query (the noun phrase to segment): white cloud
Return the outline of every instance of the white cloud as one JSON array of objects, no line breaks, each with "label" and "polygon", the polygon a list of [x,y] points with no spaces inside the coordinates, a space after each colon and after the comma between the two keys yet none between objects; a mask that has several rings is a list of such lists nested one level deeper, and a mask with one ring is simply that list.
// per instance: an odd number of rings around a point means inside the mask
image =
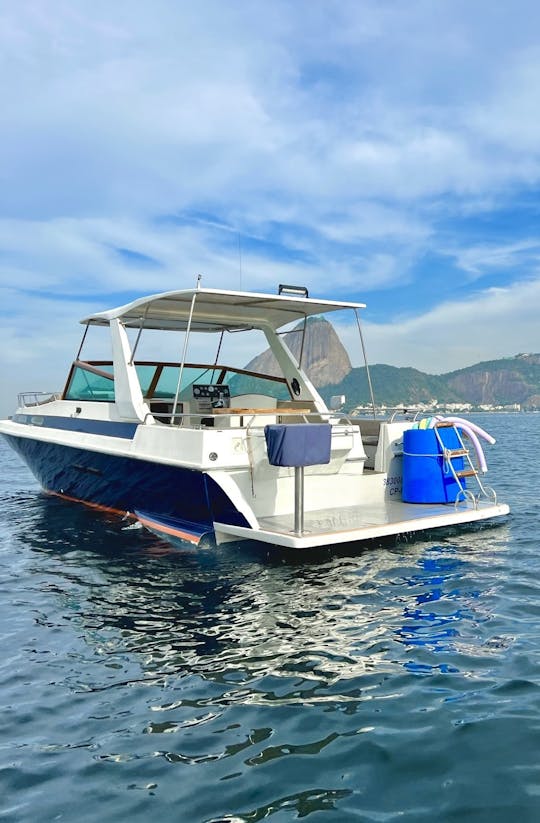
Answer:
[{"label": "white cloud", "polygon": [[400,366],[412,366],[432,374],[440,374],[486,360],[509,356],[522,352],[540,351],[538,328],[538,307],[540,303],[540,276],[533,279],[514,284],[509,288],[490,288],[470,298],[444,303],[423,315],[387,324],[365,323],[366,335],[369,342],[368,354],[372,363],[379,362]]},{"label": "white cloud", "polygon": [[[386,4],[330,4],[337,18],[319,8],[313,22],[306,21],[305,4],[223,4],[204,1],[196,9],[185,6],[131,4],[128,18],[125,6],[99,4],[56,4],[53,17],[42,4],[19,4],[4,12],[4,76],[2,100],[6,125],[3,131],[4,181],[11,188],[12,208],[30,214],[154,213],[204,203],[248,215],[266,202],[270,191],[277,205],[298,201],[306,218],[370,197],[410,200],[450,192],[471,193],[538,176],[538,146],[531,140],[516,157],[514,133],[536,132],[532,91],[510,111],[518,110],[514,130],[502,132],[511,76],[518,88],[534,89],[537,67],[531,54],[527,70],[508,45],[503,75],[493,54],[474,55],[474,40],[479,34],[480,15],[470,11],[461,18],[445,3],[436,15],[424,2],[408,4],[406,11]],[[448,28],[441,31],[441,14]]]},{"label": "white cloud", "polygon": [[468,272],[471,279],[477,279],[492,270],[511,270],[522,266],[526,262],[535,269],[540,261],[540,239],[528,239],[518,242],[502,244],[494,243],[470,246],[452,251],[448,249],[447,254],[455,256],[457,263],[462,270]]},{"label": "white cloud", "polygon": [[[79,317],[117,302],[116,295],[189,287],[202,272],[207,286],[240,286],[239,233],[242,238],[242,286],[274,292],[277,282],[305,282],[312,293],[328,296],[384,291],[390,318],[397,288],[420,277],[424,256],[452,258],[460,303],[435,306],[421,318],[408,305],[408,320],[370,328],[378,359],[442,371],[498,353],[539,347],[528,301],[538,296],[523,270],[533,277],[538,259],[535,233],[510,230],[496,241],[480,220],[503,206],[511,211],[516,191],[533,192],[540,178],[539,106],[540,52],[535,39],[540,10],[532,0],[507,3],[414,0],[405,4],[375,0],[243,2],[143,2],[117,3],[59,0],[53,5],[37,0],[0,6],[0,102],[3,120],[0,142],[0,281],[3,290],[1,341],[10,358],[2,362],[2,388],[32,386],[32,375],[45,376],[38,354],[46,354],[53,378]],[[491,274],[507,267],[507,292],[489,291]],[[449,218],[469,216],[471,236],[458,235]],[[470,295],[471,283],[482,275],[486,291]],[[510,335],[497,334],[500,322],[503,303]],[[198,215],[190,221],[166,222],[160,217]],[[148,257],[156,263],[122,254],[119,249]]]}]

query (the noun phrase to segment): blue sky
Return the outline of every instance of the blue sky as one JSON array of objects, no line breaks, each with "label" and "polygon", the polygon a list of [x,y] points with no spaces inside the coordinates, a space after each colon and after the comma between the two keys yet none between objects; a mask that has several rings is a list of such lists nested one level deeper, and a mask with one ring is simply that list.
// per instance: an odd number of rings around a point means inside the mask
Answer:
[{"label": "blue sky", "polygon": [[0,322],[2,414],[13,410],[16,391],[59,389],[80,336],[79,319],[95,309],[109,308],[146,293],[192,286],[200,272],[205,286],[274,291],[278,282],[306,284],[313,296],[366,301],[364,317],[369,360],[441,373],[486,359],[540,350],[537,316],[540,308],[540,6],[530,0],[439,0],[272,0],[187,1],[5,0],[0,3]]}]

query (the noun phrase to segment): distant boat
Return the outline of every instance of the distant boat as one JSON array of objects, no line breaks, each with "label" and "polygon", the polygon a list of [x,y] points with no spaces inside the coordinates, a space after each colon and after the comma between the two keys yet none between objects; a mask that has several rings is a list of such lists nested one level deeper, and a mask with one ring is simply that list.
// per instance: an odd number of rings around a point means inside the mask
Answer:
[{"label": "distant boat", "polygon": [[[85,333],[62,394],[45,397],[35,393],[21,395],[16,415],[0,422],[0,432],[27,464],[47,492],[137,519],[146,527],[168,539],[199,544],[204,535],[220,543],[245,539],[302,550],[502,517],[510,511],[481,480],[474,453],[458,425],[435,421],[429,430],[418,430],[416,422],[404,415],[378,419],[374,406],[372,419],[349,417],[339,411],[343,397],[328,407],[302,368],[302,344],[296,357],[284,340],[283,331],[309,317],[351,311],[363,350],[359,313],[365,304],[312,299],[302,287],[280,287],[279,295],[198,288],[152,295],[84,319]],[[274,354],[280,372],[278,376],[234,367],[221,358],[222,342],[233,341],[245,361],[256,353],[243,348],[256,329]],[[141,340],[156,332],[175,337],[181,358],[138,360]],[[95,326],[109,333],[112,360],[82,359],[88,331]],[[199,351],[202,338],[210,355],[187,358],[188,349]]]}]

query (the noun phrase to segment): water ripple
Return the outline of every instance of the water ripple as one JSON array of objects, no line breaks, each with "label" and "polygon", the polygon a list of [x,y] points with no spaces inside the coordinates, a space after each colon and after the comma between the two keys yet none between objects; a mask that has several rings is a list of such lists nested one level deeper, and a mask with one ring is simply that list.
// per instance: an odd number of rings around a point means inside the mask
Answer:
[{"label": "water ripple", "polygon": [[[536,820],[540,780],[537,756],[540,743],[539,643],[540,587],[537,566],[538,466],[531,462],[531,473],[502,474],[514,515],[504,526],[459,531],[361,551],[356,547],[299,556],[231,545],[216,550],[172,552],[149,533],[125,529],[122,522],[43,495],[11,454],[0,449],[0,458],[9,474],[0,497],[0,611],[3,626],[0,671],[5,726],[0,744],[4,805],[0,820],[97,820],[144,820],[159,812],[166,819],[203,823],[311,818],[331,821]],[[499,417],[487,426],[504,442],[504,426],[516,436],[516,420]],[[523,417],[521,436],[531,442],[540,416]]]}]

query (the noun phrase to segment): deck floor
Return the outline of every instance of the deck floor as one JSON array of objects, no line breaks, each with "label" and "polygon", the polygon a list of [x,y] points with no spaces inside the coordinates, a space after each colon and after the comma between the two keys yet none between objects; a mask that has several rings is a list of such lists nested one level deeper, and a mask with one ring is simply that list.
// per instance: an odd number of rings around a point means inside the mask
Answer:
[{"label": "deck floor", "polygon": [[486,501],[478,504],[477,508],[463,502],[457,507],[453,504],[415,504],[386,500],[379,503],[372,502],[357,506],[328,508],[304,512],[304,528],[301,534],[296,533],[294,527],[294,513],[258,518],[258,530],[215,522],[215,528],[220,540],[224,538],[238,537],[298,548],[306,548],[355,541],[360,541],[473,522],[503,516],[509,513],[508,505]]},{"label": "deck floor", "polygon": [[[397,501],[383,501],[378,504],[373,503],[341,508],[326,508],[304,513],[304,534],[329,534],[341,531],[361,530],[366,528],[415,521],[427,518],[452,515],[473,510],[469,506],[461,505],[457,508],[452,504],[414,504]],[[260,529],[281,533],[294,533],[294,514],[284,514],[259,519]]]}]

